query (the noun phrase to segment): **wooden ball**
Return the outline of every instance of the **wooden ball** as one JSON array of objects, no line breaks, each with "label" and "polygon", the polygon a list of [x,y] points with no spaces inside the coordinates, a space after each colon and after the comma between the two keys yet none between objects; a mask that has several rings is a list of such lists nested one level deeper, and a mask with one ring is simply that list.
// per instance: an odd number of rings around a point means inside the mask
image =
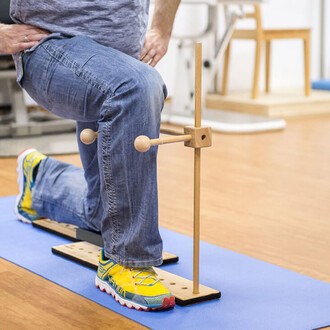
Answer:
[{"label": "wooden ball", "polygon": [[83,143],[88,145],[91,144],[96,140],[97,136],[98,133],[93,131],[92,129],[84,129],[80,134],[80,139]]},{"label": "wooden ball", "polygon": [[143,135],[136,137],[134,144],[136,150],[140,152],[145,152],[149,150],[151,146],[151,144],[150,140],[147,136]]}]

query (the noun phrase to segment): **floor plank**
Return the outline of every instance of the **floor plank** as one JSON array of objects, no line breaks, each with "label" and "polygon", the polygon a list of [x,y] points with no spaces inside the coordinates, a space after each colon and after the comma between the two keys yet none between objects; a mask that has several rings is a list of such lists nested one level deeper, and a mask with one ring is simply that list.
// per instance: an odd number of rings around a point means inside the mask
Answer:
[{"label": "floor plank", "polygon": [[0,328],[5,329],[52,329],[57,330],[69,329],[102,329],[106,328],[121,329],[146,329],[145,327],[89,300],[39,276],[0,258]]}]

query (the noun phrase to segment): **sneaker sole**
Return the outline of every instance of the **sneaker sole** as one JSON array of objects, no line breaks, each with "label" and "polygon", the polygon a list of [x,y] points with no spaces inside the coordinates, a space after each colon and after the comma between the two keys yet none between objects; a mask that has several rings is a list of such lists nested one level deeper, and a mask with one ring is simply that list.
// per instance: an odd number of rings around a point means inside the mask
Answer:
[{"label": "sneaker sole", "polygon": [[97,276],[95,278],[95,283],[96,287],[100,289],[101,292],[106,292],[108,295],[112,295],[113,298],[123,306],[125,306],[129,308],[129,309],[133,309],[133,308],[139,311],[140,311],[163,310],[173,308],[175,305],[175,297],[165,298],[164,299],[161,306],[155,308],[149,307],[147,307],[123,298],[119,295],[116,292],[108,283],[102,280]]},{"label": "sneaker sole", "polygon": [[33,223],[28,219],[19,213],[18,206],[19,202],[22,197],[24,188],[24,176],[23,163],[26,156],[32,152],[36,152],[36,149],[30,148],[23,150],[19,155],[17,159],[17,165],[18,163],[17,169],[16,171],[18,175],[17,182],[19,185],[19,194],[16,199],[14,211],[18,219],[19,220],[25,223]]}]

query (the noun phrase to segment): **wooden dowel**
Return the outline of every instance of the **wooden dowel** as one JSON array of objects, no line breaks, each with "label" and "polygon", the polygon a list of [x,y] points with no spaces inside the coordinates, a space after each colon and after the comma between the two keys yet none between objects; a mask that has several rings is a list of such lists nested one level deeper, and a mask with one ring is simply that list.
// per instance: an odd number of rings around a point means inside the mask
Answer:
[{"label": "wooden dowel", "polygon": [[[199,291],[199,259],[200,255],[199,251],[200,247],[200,175],[201,153],[201,148],[195,148],[194,155],[194,223],[193,248],[194,252],[193,259],[193,293],[198,295]],[[202,57],[202,47],[201,43],[197,43],[195,47],[195,127],[201,127],[201,91]]]},{"label": "wooden dowel", "polygon": [[201,127],[201,88],[202,88],[201,84],[202,64],[202,44],[200,43],[196,43],[195,48],[195,127]]},{"label": "wooden dowel", "polygon": [[[81,132],[80,136],[80,140],[85,144],[90,144],[94,142],[98,136],[98,132],[96,132],[91,129],[85,129]],[[159,132],[164,133],[172,135],[181,135],[184,133],[179,131],[167,128],[161,128]],[[186,141],[185,139],[184,141]]]},{"label": "wooden dowel", "polygon": [[192,135],[182,135],[172,136],[154,139],[150,139],[146,136],[142,135],[136,138],[134,144],[136,150],[140,152],[145,152],[149,150],[151,146],[171,143],[178,142],[190,141],[192,137],[190,136]]},{"label": "wooden dowel", "polygon": [[193,293],[198,295],[199,291],[199,254],[200,245],[199,247],[200,241],[200,175],[201,153],[201,148],[195,148],[194,161],[194,234],[193,238],[194,242],[193,268]]},{"label": "wooden dowel", "polygon": [[172,135],[183,135],[183,131],[180,131],[168,128],[162,128],[161,126],[160,130],[160,134],[161,133]]}]

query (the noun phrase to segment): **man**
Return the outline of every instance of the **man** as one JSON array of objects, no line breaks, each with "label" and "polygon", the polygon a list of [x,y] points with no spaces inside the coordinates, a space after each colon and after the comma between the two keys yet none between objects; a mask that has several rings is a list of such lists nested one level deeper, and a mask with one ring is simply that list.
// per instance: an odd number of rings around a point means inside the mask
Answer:
[{"label": "man", "polygon": [[[98,131],[98,140],[89,146],[78,142],[83,169],[49,158],[33,149],[24,150],[18,158],[18,169],[20,193],[16,202],[16,214],[21,221],[28,222],[43,217],[72,224],[102,233],[105,245],[100,254],[98,271],[95,281],[96,286],[112,295],[123,305],[140,310],[152,310],[170,308],[175,305],[174,297],[158,280],[152,267],[162,263],[162,242],[158,228],[158,212],[156,167],[157,147],[142,155],[134,149],[134,137],[143,134],[155,139],[159,135],[160,115],[167,92],[161,77],[153,67],[166,53],[177,8],[181,0],[157,0],[151,27],[144,39],[147,23],[149,0],[128,0],[116,1],[102,0],[90,2],[55,0],[51,2],[35,0],[11,0],[11,16],[15,22],[31,25],[51,33],[31,49],[14,54],[19,83],[39,104],[57,115],[77,121],[77,136],[85,127]],[[19,38],[25,42],[35,41],[35,35],[27,31]]]}]

